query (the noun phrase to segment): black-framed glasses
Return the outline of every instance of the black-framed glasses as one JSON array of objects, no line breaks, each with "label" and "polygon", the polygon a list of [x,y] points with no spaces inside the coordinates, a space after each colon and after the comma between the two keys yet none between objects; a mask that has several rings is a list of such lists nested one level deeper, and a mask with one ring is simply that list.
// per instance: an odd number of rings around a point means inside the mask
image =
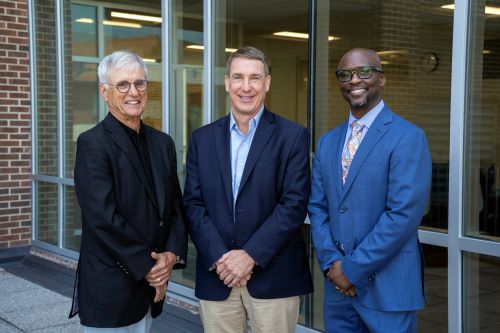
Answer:
[{"label": "black-framed glasses", "polygon": [[131,83],[127,81],[121,81],[116,84],[106,83],[112,86],[115,86],[117,90],[121,93],[126,93],[129,91],[130,87],[132,84],[134,85],[136,90],[141,92],[147,89],[147,84],[148,84],[147,80],[136,80],[135,82]]},{"label": "black-framed glasses", "polygon": [[347,82],[351,80],[354,73],[356,73],[359,79],[368,79],[372,77],[374,71],[378,72],[383,73],[383,71],[381,67],[373,66],[359,66],[361,67],[357,67],[349,69],[340,69],[336,71],[336,76],[339,82]]}]

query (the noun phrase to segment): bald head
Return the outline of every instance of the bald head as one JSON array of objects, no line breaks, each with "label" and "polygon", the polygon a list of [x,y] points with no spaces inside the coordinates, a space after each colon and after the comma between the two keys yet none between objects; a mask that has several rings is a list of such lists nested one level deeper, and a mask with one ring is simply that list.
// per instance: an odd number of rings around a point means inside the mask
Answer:
[{"label": "bald head", "polygon": [[344,65],[352,59],[365,59],[365,65],[369,65],[379,67],[381,67],[381,61],[379,56],[375,51],[371,49],[359,48],[355,48],[350,50],[346,53],[344,55],[341,59],[338,64],[338,69],[342,69],[349,68]]}]

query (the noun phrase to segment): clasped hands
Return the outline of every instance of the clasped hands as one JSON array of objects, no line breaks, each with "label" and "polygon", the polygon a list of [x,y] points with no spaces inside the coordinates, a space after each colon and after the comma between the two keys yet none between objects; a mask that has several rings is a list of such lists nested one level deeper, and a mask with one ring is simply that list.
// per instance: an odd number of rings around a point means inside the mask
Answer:
[{"label": "clasped hands", "polygon": [[231,250],[223,255],[216,263],[216,272],[221,280],[229,287],[241,287],[245,286],[251,277],[252,271],[255,265],[255,260],[251,257],[243,250]]},{"label": "clasped hands", "polygon": [[342,269],[342,262],[339,260],[334,262],[334,263],[330,268],[327,274],[327,279],[334,284],[336,289],[345,296],[354,297],[356,296],[356,292],[355,287],[348,279],[345,275]]},{"label": "clasped hands", "polygon": [[155,296],[154,301],[155,303],[159,302],[164,299],[166,292],[167,282],[170,278],[171,272],[176,261],[176,255],[171,252],[164,252],[160,253],[152,252],[150,257],[156,261],[156,262],[149,272],[144,276],[149,285],[155,288]]}]

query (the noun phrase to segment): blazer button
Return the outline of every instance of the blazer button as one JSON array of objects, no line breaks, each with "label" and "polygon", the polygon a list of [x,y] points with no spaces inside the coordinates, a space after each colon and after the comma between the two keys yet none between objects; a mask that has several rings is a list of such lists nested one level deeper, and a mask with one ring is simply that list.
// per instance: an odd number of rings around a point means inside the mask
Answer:
[{"label": "blazer button", "polygon": [[347,209],[344,207],[340,207],[339,211],[341,212],[339,213],[344,213]]},{"label": "blazer button", "polygon": [[164,225],[164,221],[162,219],[159,224],[159,227],[162,227]]}]

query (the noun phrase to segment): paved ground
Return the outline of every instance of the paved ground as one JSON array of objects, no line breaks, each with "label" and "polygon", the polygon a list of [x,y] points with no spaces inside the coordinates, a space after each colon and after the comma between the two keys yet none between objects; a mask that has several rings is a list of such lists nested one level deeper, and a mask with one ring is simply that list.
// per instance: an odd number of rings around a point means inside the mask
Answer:
[{"label": "paved ground", "polygon": [[78,318],[68,319],[68,314],[70,307],[71,300],[68,298],[50,290],[12,274],[0,267],[0,333],[35,332],[39,333],[78,332],[82,332]]},{"label": "paved ground", "polygon": [[[78,316],[72,319],[68,319],[73,288],[76,262],[56,257],[52,254],[43,250],[32,247],[19,250],[0,250],[0,333],[15,333],[26,332],[49,333],[78,333],[83,331],[80,325]],[[163,313],[153,321],[152,333],[163,333],[167,332],[180,333],[203,333],[197,306],[181,296],[171,293],[167,297]]]}]

